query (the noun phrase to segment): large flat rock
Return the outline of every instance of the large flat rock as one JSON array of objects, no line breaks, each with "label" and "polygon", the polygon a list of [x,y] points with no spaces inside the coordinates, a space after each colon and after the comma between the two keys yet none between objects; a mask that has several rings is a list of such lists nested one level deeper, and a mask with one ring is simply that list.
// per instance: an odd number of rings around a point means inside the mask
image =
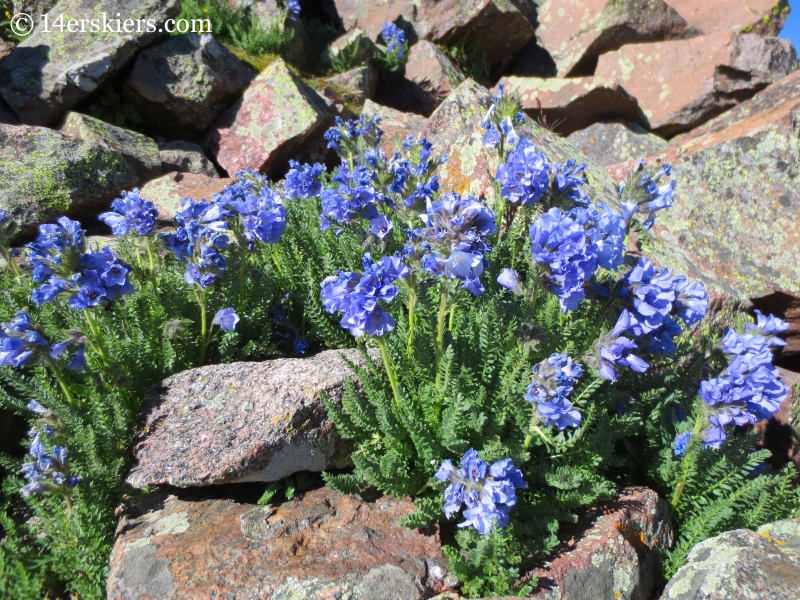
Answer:
[{"label": "large flat rock", "polygon": [[326,393],[333,402],[338,401],[351,374],[341,357],[342,352],[355,362],[362,357],[356,350],[342,351],[330,350],[308,358],[235,363],[206,366],[176,374],[153,386],[146,394],[141,408],[134,444],[135,463],[126,481],[134,487],[141,488],[153,485],[198,486],[251,481],[275,481],[299,471],[321,471],[350,465],[351,443],[342,440],[329,420],[319,395]]},{"label": "large flat rock", "polygon": [[591,75],[600,55],[628,44],[680,38],[689,30],[686,21],[664,0],[545,0],[538,9],[538,25],[536,35],[539,45],[547,50],[555,62],[559,77],[570,77]]},{"label": "large flat rock", "polygon": [[796,600],[800,592],[800,519],[780,521],[763,526],[756,532],[741,529],[726,532],[696,545],[689,554],[686,564],[678,570],[668,584],[660,600]]},{"label": "large flat rock", "polygon": [[9,211],[24,235],[32,233],[38,224],[58,217],[69,211],[73,218],[84,219],[95,216],[100,209],[106,209],[108,205],[121,191],[135,187],[138,181],[137,175],[122,155],[109,147],[92,141],[81,141],[68,137],[57,131],[42,127],[0,124],[0,208]]},{"label": "large flat rock", "polygon": [[663,139],[646,131],[635,123],[622,121],[614,121],[594,124],[584,129],[575,132],[568,136],[568,140],[573,144],[586,156],[602,166],[617,164],[627,161],[632,161],[662,153],[668,148],[668,143]]},{"label": "large flat rock", "polygon": [[438,529],[418,530],[397,526],[398,519],[414,510],[410,501],[382,497],[371,503],[321,487],[280,505],[253,506],[226,500],[184,501],[173,496],[153,495],[129,509],[120,522],[111,558],[108,585],[108,600],[231,598],[252,599],[306,599],[419,600],[449,589],[446,560],[441,551]]},{"label": "large flat rock", "polygon": [[[128,63],[137,50],[169,35],[161,26],[167,18],[175,17],[180,11],[179,0],[108,0],[100,6],[91,0],[62,0],[50,10],[54,20],[59,15],[64,15],[65,27],[69,18],[86,21],[84,32],[71,33],[50,27],[47,33],[43,27],[38,28],[16,48],[12,54],[0,63],[0,93],[23,123],[34,125],[54,125],[66,111],[93,93],[112,76]],[[103,12],[107,14],[109,20],[115,20],[117,12],[134,22],[131,33],[103,30]],[[90,21],[98,19],[100,32],[93,32]],[[150,32],[146,21],[153,19],[154,31]]]},{"label": "large flat rock", "polygon": [[669,136],[694,128],[750,97],[798,68],[797,55],[789,40],[752,34],[739,35],[724,32],[688,39],[624,46],[620,50],[601,55],[594,76],[618,81],[630,95],[636,98],[648,121],[645,125],[662,135]]},{"label": "large flat rock", "polygon": [[221,192],[228,185],[234,183],[235,179],[214,177],[200,174],[173,172],[162,176],[146,184],[140,191],[140,197],[154,202],[158,210],[159,219],[166,220],[171,220],[180,209],[180,203],[185,198],[191,198],[197,200],[205,199],[211,201],[213,195]]},{"label": "large flat rock", "polygon": [[665,0],[693,29],[706,34],[718,32],[747,33],[756,33],[775,36],[780,33],[790,12],[789,0],[737,0],[733,2],[724,0]]}]

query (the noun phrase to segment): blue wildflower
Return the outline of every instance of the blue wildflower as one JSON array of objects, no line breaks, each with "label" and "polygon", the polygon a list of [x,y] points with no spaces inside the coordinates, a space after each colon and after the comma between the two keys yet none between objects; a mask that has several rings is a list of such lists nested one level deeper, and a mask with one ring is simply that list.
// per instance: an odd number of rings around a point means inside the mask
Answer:
[{"label": "blue wildflower", "polygon": [[21,470],[22,474],[30,482],[20,489],[22,496],[29,496],[36,493],[59,493],[68,498],[71,494],[73,489],[81,482],[81,478],[76,476],[70,476],[67,461],[67,448],[57,446],[53,448],[53,456],[47,454],[43,445],[36,447],[34,461],[24,463]]},{"label": "blue wildflower", "polygon": [[289,17],[292,21],[296,21],[299,17],[301,10],[300,4],[298,0],[287,0],[285,7],[287,13]]},{"label": "blue wildflower", "polygon": [[517,295],[523,295],[524,291],[519,281],[519,274],[515,271],[509,268],[505,268],[497,278],[497,283]]},{"label": "blue wildflower", "polygon": [[300,165],[297,161],[289,160],[290,169],[286,174],[284,187],[287,197],[290,199],[300,198],[305,199],[319,195],[322,189],[322,184],[318,178],[324,173],[325,169],[323,165],[316,163],[312,166],[308,164]]},{"label": "blue wildflower", "polygon": [[561,195],[572,202],[579,204],[589,204],[589,198],[583,187],[586,183],[587,179],[584,172],[586,167],[586,164],[577,164],[576,159],[571,159],[563,164],[554,164],[551,168],[554,174],[553,187],[556,194]]},{"label": "blue wildflower", "polygon": [[537,152],[533,144],[527,138],[522,137],[514,149],[507,155],[506,160],[498,165],[496,176],[501,185],[501,196],[509,202],[523,206],[529,206],[535,204],[546,192],[549,186],[549,162],[543,153]]},{"label": "blue wildflower", "polygon": [[240,320],[238,315],[232,307],[228,307],[219,310],[216,314],[213,320],[213,323],[219,325],[222,330],[229,331],[234,331],[238,322]]},{"label": "blue wildflower", "polygon": [[59,358],[67,347],[68,343],[51,344],[42,331],[35,327],[31,318],[26,311],[20,311],[11,322],[2,323],[0,334],[0,365],[20,368],[42,362],[51,363]]},{"label": "blue wildflower", "polygon": [[692,282],[682,275],[675,278],[675,290],[677,294],[675,302],[675,307],[677,310],[677,315],[683,320],[687,327],[689,327],[703,319],[708,310],[709,300],[705,285],[701,282]]},{"label": "blue wildflower", "polygon": [[443,461],[435,476],[438,480],[451,482],[445,491],[444,511],[448,518],[460,510],[462,506],[467,506],[463,513],[464,521],[458,524],[460,528],[472,526],[482,535],[487,535],[494,527],[501,528],[508,523],[510,509],[517,503],[516,490],[528,488],[528,484],[523,480],[521,471],[515,468],[510,458],[496,462],[490,466],[479,458],[476,451],[471,448],[462,457],[461,466],[457,471],[450,459]]},{"label": "blue wildflower", "polygon": [[158,210],[152,200],[142,199],[138,188],[134,188],[131,192],[123,191],[120,198],[115,199],[111,204],[112,212],[102,213],[98,218],[112,229],[112,234],[117,237],[125,236],[132,230],[139,236],[151,235],[155,229],[156,220],[158,216]]},{"label": "blue wildflower", "polygon": [[344,313],[340,321],[341,327],[350,331],[353,336],[360,337],[365,334],[371,337],[381,337],[395,328],[395,320],[381,308],[381,302],[389,303],[397,296],[398,288],[392,283],[397,279],[408,275],[411,271],[398,256],[385,256],[377,263],[373,261],[369,253],[362,257],[363,273],[341,272],[337,275],[326,278],[322,283],[321,290],[324,307],[328,313],[340,312]]},{"label": "blue wildflower", "polygon": [[676,436],[673,445],[673,454],[677,456],[684,456],[687,450],[692,437],[691,432],[685,432]]},{"label": "blue wildflower", "polygon": [[536,404],[539,415],[544,419],[545,425],[554,425],[560,430],[570,427],[577,427],[582,419],[580,412],[573,408],[568,399],[583,372],[582,366],[573,362],[571,358],[565,354],[554,353],[548,358],[533,367],[534,381],[527,387],[524,398],[528,401]]},{"label": "blue wildflower", "polygon": [[394,22],[387,22],[383,27],[381,31],[381,36],[386,44],[388,53],[393,54],[399,60],[403,58],[406,40],[405,33]]}]

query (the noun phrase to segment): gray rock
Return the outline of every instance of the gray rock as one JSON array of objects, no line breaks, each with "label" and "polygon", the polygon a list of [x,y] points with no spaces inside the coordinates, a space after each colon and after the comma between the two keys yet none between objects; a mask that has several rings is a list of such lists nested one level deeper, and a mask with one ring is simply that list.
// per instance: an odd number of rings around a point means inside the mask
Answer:
[{"label": "gray rock", "polygon": [[92,141],[107,147],[121,154],[134,170],[138,177],[140,185],[161,175],[162,170],[158,147],[155,141],[139,133],[113,125],[81,113],[69,112],[60,130],[64,134],[78,140]]},{"label": "gray rock", "polygon": [[598,165],[606,166],[659,154],[667,149],[668,143],[661,138],[648,132],[635,123],[623,121],[598,123],[569,135],[567,139],[586,156],[590,158]]},{"label": "gray rock", "polygon": [[704,541],[693,548],[688,557],[686,564],[678,570],[668,583],[660,600],[797,600],[800,596],[800,519],[792,519],[764,525],[756,532],[745,530],[730,531]]},{"label": "gray rock", "polygon": [[172,141],[163,143],[158,146],[162,169],[162,173],[185,172],[203,175],[214,178],[218,178],[219,174],[213,164],[206,156],[200,146],[186,141]]},{"label": "gray rock", "polygon": [[203,132],[223,110],[229,107],[245,90],[257,73],[247,66],[209,34],[189,33],[172,37],[165,41],[142,52],[136,60],[132,72],[125,82],[123,90],[124,99],[136,109],[150,127],[169,136],[184,137],[188,130],[197,134]]},{"label": "gray rock", "polygon": [[96,216],[97,210],[104,207],[122,191],[137,186],[138,179],[135,172],[122,155],[108,147],[91,141],[76,141],[55,130],[39,127],[0,124],[0,199],[0,208],[10,212],[23,235],[32,233],[36,225],[62,215],[68,210],[74,218],[83,219]]},{"label": "gray rock", "polygon": [[[53,125],[73,106],[93,93],[114,74],[127,64],[137,50],[169,35],[159,27],[168,18],[177,16],[181,7],[177,0],[107,0],[99,10],[97,3],[90,0],[62,0],[52,10],[52,15],[63,14],[78,20],[100,19],[101,32],[95,34],[88,25],[85,32],[61,33],[52,29],[47,33],[40,28],[22,42],[11,55],[0,63],[0,93],[23,123],[35,125]],[[103,33],[101,11],[111,16],[120,13],[133,22],[134,33]],[[152,20],[153,32],[148,31],[148,20]]]},{"label": "gray rock", "polygon": [[364,65],[350,70],[331,77],[326,80],[334,89],[338,97],[347,102],[352,104],[363,105],[366,100],[370,99],[374,96],[378,80],[378,73],[376,67]]},{"label": "gray rock", "polygon": [[[136,462],[127,479],[128,484],[138,488],[154,485],[194,486],[246,481],[274,481],[298,471],[318,471],[350,465],[350,444],[339,437],[320,399],[321,393],[327,393],[334,403],[340,398],[350,372],[337,351],[327,351],[313,357],[300,359],[278,359],[257,363],[236,363],[203,367],[176,374],[153,386],[146,394],[141,408],[134,448]],[[351,360],[360,360],[360,354],[352,350],[345,353]]]},{"label": "gray rock", "polygon": [[414,510],[410,499],[396,499],[386,496],[370,502],[322,487],[305,492],[290,501],[260,507],[227,500],[177,498],[158,492],[137,500],[123,511],[111,557],[107,590],[109,600],[164,598],[175,600],[202,598],[239,598],[249,600],[319,600],[330,598],[369,600],[420,600],[451,589],[455,581],[447,573],[437,525],[425,530],[398,527],[397,520]]}]

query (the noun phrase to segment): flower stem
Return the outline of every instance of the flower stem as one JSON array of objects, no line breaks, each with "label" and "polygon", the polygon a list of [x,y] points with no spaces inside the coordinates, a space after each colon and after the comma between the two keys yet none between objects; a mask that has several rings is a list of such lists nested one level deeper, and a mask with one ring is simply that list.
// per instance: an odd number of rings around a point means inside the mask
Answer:
[{"label": "flower stem", "polygon": [[445,321],[447,313],[447,309],[449,289],[449,282],[445,281],[443,285],[441,300],[438,314],[437,329],[437,334],[435,342],[436,372],[436,386],[439,387],[441,382],[441,372],[440,372],[443,350],[443,342]]},{"label": "flower stem", "polygon": [[75,399],[70,390],[59,366],[55,360],[47,360],[58,382],[71,406],[78,407]]},{"label": "flower stem", "polygon": [[409,329],[407,339],[407,354],[409,358],[411,358],[413,347],[416,298],[416,280],[413,274],[409,277],[408,286],[409,299],[408,304],[408,315]]},{"label": "flower stem", "polygon": [[108,365],[109,361],[102,344],[102,339],[99,328],[88,308],[83,309],[84,316],[90,329],[92,340],[90,340],[91,345],[101,358],[106,365]]},{"label": "flower stem", "polygon": [[246,245],[242,244],[242,240],[240,240],[240,258],[239,281],[237,296],[236,309],[237,313],[241,313],[242,309],[243,294],[244,292],[247,262],[247,250]]},{"label": "flower stem", "polygon": [[200,306],[201,314],[201,324],[200,347],[199,363],[198,366],[203,366],[205,358],[207,342],[207,322],[206,299],[205,291],[204,290],[197,293],[198,302]]},{"label": "flower stem", "polygon": [[401,401],[400,401],[397,376],[395,372],[385,339],[382,336],[377,338],[385,368],[387,372],[395,400],[399,409]]},{"label": "flower stem", "polygon": [[[687,482],[691,465],[691,453],[688,448],[683,457],[682,464],[682,472],[681,477],[677,486],[670,505],[673,510],[678,506],[681,496]],[[705,419],[701,418],[696,422],[692,432],[692,441],[694,441],[699,434]]]},{"label": "flower stem", "polygon": [[529,446],[533,438],[533,433],[536,433],[544,442],[549,447],[554,447],[555,445],[549,437],[542,431],[540,427],[536,424],[539,416],[534,407],[534,413],[531,420],[526,438],[523,445],[523,449],[527,449]]},{"label": "flower stem", "polygon": [[19,267],[13,259],[10,254],[9,249],[4,246],[0,246],[0,251],[4,260],[12,272],[15,277],[19,277],[21,274]]}]

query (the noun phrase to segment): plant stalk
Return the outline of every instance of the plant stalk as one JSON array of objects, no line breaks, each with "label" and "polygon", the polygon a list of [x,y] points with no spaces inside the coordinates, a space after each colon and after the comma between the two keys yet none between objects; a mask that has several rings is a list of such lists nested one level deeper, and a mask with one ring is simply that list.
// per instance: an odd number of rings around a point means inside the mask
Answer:
[{"label": "plant stalk", "polygon": [[[676,509],[679,503],[683,491],[687,482],[691,464],[691,453],[688,447],[682,461],[682,471],[681,478],[677,486],[670,505],[672,510]],[[694,441],[699,434],[704,421],[702,418],[697,420],[692,431],[692,441]]]},{"label": "plant stalk", "polygon": [[108,365],[109,361],[102,344],[102,339],[99,328],[87,307],[83,311],[84,316],[90,329],[92,340],[90,340],[91,346],[98,354],[106,365]]},{"label": "plant stalk", "polygon": [[381,352],[382,357],[389,379],[393,392],[394,397],[399,409],[401,403],[400,401],[397,376],[395,372],[385,339],[382,337],[378,337],[377,339]]},{"label": "plant stalk", "polygon": [[441,372],[440,372],[443,350],[443,342],[445,322],[447,314],[447,309],[449,289],[449,282],[445,281],[443,285],[441,300],[438,314],[437,329],[437,334],[435,342],[436,372],[436,387],[439,388],[441,381]]}]

